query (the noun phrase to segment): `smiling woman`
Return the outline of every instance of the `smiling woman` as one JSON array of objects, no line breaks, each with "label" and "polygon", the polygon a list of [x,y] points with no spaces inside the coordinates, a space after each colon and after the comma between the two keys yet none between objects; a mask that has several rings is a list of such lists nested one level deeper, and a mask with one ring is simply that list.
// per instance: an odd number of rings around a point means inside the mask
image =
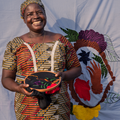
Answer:
[{"label": "smiling woman", "polygon": [[[81,69],[80,64],[75,51],[73,47],[69,41],[65,37],[60,34],[51,32],[44,30],[46,23],[46,19],[45,8],[40,0],[26,0],[21,6],[21,16],[24,22],[28,26],[29,32],[21,36],[15,38],[8,43],[4,54],[3,65],[2,83],[5,88],[11,91],[16,92],[15,97],[15,111],[17,120],[32,120],[37,119],[46,120],[50,119],[55,120],[70,120],[70,100],[69,95],[67,91],[67,80],[71,80],[77,77],[81,74]],[[24,83],[25,78],[30,75],[37,72],[42,72],[40,71],[50,72],[54,72],[56,77],[61,77],[61,84],[57,90],[50,91],[44,92],[40,92],[36,90],[31,90],[29,84]],[[55,84],[53,84],[47,87],[51,87]],[[67,69],[67,71],[63,70]],[[41,82],[43,81],[38,81]]]},{"label": "smiling woman", "polygon": [[[34,3],[30,3],[26,8],[27,9],[22,9],[24,10],[22,17],[23,15],[23,19],[25,23],[28,27],[30,31],[29,33],[25,34],[22,36],[21,37],[24,41],[33,42],[34,40],[34,43],[42,43],[43,41],[44,35],[45,37],[45,33],[48,34],[46,33],[48,32],[44,31],[44,27],[46,24],[46,16],[44,8],[42,7],[38,4]],[[41,37],[42,39],[40,39]]]},{"label": "smiling woman", "polygon": [[29,4],[25,10],[24,15],[24,21],[26,25],[27,25],[30,30],[30,34],[34,35],[33,34],[32,31],[39,33],[45,34],[44,33],[44,27],[46,24],[46,15],[44,9],[39,5],[35,3],[31,3],[30,6]]}]

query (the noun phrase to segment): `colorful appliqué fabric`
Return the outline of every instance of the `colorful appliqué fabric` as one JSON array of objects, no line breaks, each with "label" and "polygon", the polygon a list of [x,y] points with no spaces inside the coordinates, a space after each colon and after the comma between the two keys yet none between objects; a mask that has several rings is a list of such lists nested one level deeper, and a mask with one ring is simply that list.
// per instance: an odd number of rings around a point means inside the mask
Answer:
[{"label": "colorful appliqu\u00e9 fabric", "polygon": [[[106,114],[108,114],[112,113],[112,109],[116,110],[116,108],[119,109],[117,102],[119,101],[119,96],[120,96],[118,92],[119,91],[119,87],[114,82],[118,82],[116,78],[118,75],[115,74],[116,70],[114,67],[113,62],[117,64],[117,66],[120,60],[119,56],[116,53],[113,46],[112,41],[107,35],[104,35],[94,31],[95,30],[84,30],[86,31],[81,30],[78,34],[75,30],[73,30],[66,28],[66,30],[62,28],[60,29],[67,34],[66,36],[69,41],[73,42],[74,47],[80,63],[82,68],[82,73],[79,77],[74,80],[68,81],[69,90],[68,88],[68,90],[70,94],[71,102],[74,105],[70,108],[74,111],[70,113],[76,115],[70,118],[74,117],[74,119],[86,120],[99,119]],[[97,107],[95,106],[99,106],[102,107],[96,111],[98,112],[92,112],[92,110]],[[104,112],[104,115],[98,114],[101,112],[103,114]]]}]

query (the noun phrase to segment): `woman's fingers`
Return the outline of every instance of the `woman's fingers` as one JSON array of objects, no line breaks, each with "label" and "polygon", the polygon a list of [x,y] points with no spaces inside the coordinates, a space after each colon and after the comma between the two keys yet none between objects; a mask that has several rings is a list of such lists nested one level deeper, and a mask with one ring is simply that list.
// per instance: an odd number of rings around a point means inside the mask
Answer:
[{"label": "woman's fingers", "polygon": [[19,85],[20,89],[21,93],[22,93],[28,96],[32,96],[31,95],[33,91],[32,92],[28,92],[25,88],[29,87],[29,84],[21,84]]},{"label": "woman's fingers", "polygon": [[25,88],[29,87],[29,84],[21,84],[19,85],[23,88]]},{"label": "woman's fingers", "polygon": [[62,72],[59,72],[55,74],[55,77],[60,77],[61,76],[62,78]]}]

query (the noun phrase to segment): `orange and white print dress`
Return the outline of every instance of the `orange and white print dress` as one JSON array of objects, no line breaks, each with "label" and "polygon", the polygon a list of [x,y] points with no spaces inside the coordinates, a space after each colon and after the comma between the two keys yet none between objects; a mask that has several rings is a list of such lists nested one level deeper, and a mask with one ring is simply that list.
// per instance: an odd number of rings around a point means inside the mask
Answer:
[{"label": "orange and white print dress", "polygon": [[[64,37],[61,37],[61,38],[57,40],[57,45],[56,41],[51,42],[42,44],[43,43],[36,43],[38,44],[32,43],[25,43],[21,38],[17,37],[8,43],[5,52],[3,62],[3,69],[12,70],[16,70],[16,81],[19,85],[20,84],[24,81],[25,77],[31,73],[35,72],[35,65],[38,72],[39,71],[51,71],[51,57],[52,49],[56,43],[56,46],[53,59],[54,61],[54,67],[52,68],[54,72],[62,71],[65,69],[69,70],[71,68],[80,66],[80,64],[75,51],[73,47],[69,41]],[[51,99],[52,101],[49,106],[45,109],[44,110],[39,107],[37,99],[30,97],[26,97],[24,94],[18,93],[15,94],[15,107],[16,119],[19,120],[69,120],[70,118],[70,100],[69,95],[67,91],[67,85],[66,81],[62,81],[61,87],[59,91],[55,95],[51,95]],[[34,65],[33,59],[33,55],[32,55],[28,46],[31,48],[34,55],[34,59],[35,63]]]}]

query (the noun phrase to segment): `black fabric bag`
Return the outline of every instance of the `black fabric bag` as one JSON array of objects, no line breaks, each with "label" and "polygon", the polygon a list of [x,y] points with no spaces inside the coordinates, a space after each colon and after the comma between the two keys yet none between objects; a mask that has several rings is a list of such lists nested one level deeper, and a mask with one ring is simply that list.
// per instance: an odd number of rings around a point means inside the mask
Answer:
[{"label": "black fabric bag", "polygon": [[[41,109],[45,109],[50,105],[51,101],[50,95],[52,94],[45,94],[45,92],[39,92],[35,90],[33,90],[33,93],[30,95],[33,96],[37,97],[38,101],[38,103]],[[32,92],[32,90],[28,87],[25,89],[29,92]]]}]

